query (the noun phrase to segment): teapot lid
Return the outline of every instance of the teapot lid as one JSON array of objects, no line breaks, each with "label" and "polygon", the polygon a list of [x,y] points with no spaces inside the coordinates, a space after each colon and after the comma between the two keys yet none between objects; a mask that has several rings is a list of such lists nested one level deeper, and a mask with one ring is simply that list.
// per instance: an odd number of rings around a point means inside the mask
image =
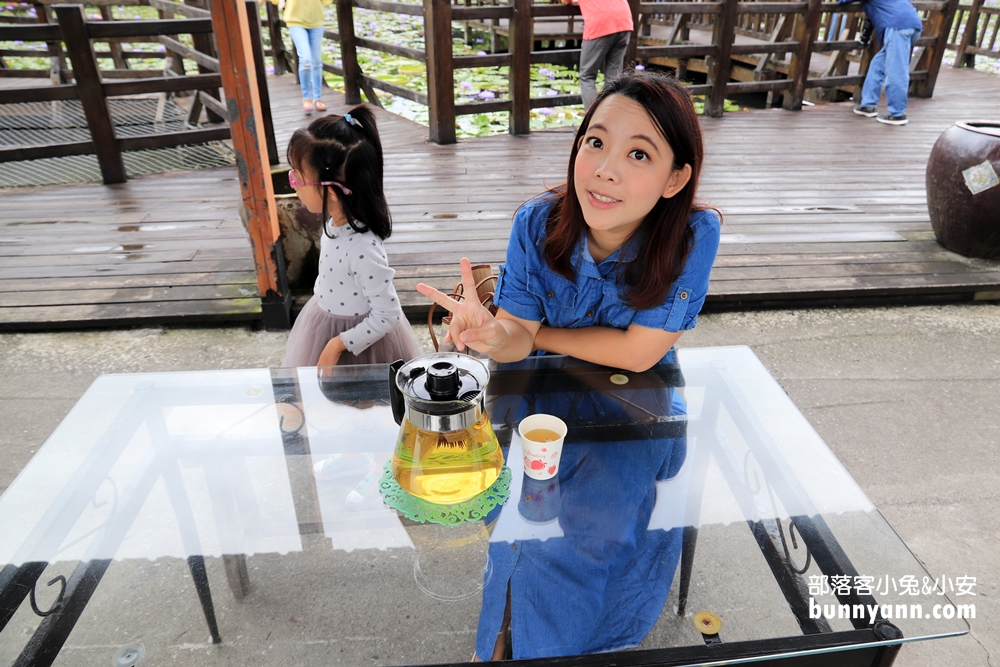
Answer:
[{"label": "teapot lid", "polygon": [[468,355],[457,353],[437,353],[418,357],[400,367],[395,378],[396,385],[411,405],[437,413],[465,410],[479,399],[489,380],[489,371],[481,361]]}]

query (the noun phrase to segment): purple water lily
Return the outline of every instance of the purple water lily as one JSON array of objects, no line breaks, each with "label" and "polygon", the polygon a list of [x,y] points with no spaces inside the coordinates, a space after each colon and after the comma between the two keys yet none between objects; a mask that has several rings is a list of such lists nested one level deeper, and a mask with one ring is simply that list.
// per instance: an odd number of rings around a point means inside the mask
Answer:
[{"label": "purple water lily", "polygon": [[488,54],[484,51],[480,51],[477,51],[476,55],[479,56],[485,56]]},{"label": "purple water lily", "polygon": [[343,66],[343,63],[341,59],[336,59],[333,64],[334,64],[335,67],[339,67],[338,68]]},{"label": "purple water lily", "polygon": [[484,99],[491,99],[495,98],[495,94],[491,91],[487,90],[482,90],[478,95],[479,98]]},{"label": "purple water lily", "polygon": [[463,89],[468,90],[472,88],[472,84],[470,82],[466,81],[461,81],[460,85]]},{"label": "purple water lily", "polygon": [[551,108],[540,108],[536,110],[538,111],[537,112],[542,115],[547,116],[551,115],[553,113],[553,109]]},{"label": "purple water lily", "polygon": [[376,56],[372,56],[372,62],[379,62],[383,60],[381,56],[375,55]]},{"label": "purple water lily", "polygon": [[559,95],[558,91],[552,89],[548,89],[550,90],[546,91],[545,95],[550,97]]},{"label": "purple water lily", "polygon": [[539,68],[538,73],[541,75],[547,75],[551,72],[548,68],[542,67],[543,68]]}]

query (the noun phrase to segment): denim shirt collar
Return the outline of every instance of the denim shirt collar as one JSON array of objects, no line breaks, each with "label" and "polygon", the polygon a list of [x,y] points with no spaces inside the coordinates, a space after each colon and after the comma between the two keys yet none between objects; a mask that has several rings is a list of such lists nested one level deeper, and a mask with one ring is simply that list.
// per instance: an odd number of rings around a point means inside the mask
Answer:
[{"label": "denim shirt collar", "polygon": [[634,260],[638,252],[638,240],[633,237],[598,264],[594,260],[589,250],[589,240],[586,233],[583,233],[574,255],[573,264],[583,276],[599,279],[607,278],[619,261],[627,262]]}]

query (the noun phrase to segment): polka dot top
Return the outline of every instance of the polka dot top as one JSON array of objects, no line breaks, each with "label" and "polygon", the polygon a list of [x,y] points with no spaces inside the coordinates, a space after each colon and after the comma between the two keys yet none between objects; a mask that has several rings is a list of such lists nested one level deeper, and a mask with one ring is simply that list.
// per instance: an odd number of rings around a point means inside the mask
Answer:
[{"label": "polka dot top", "polygon": [[360,324],[340,334],[341,341],[351,353],[358,354],[395,328],[402,321],[403,313],[392,282],[394,271],[388,264],[382,240],[372,232],[358,233],[349,225],[337,227],[327,222],[327,229],[333,236],[323,235],[320,248],[319,273],[314,286],[314,293],[320,307],[333,315],[344,316],[367,316]]}]

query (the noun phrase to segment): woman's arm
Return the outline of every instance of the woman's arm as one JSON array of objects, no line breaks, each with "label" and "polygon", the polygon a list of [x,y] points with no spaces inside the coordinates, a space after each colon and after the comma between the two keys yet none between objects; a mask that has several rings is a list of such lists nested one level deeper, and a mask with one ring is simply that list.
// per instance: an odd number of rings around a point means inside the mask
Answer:
[{"label": "woman's arm", "polygon": [[638,372],[647,370],[659,362],[678,340],[683,332],[672,332],[631,324],[627,330],[596,326],[571,329],[540,327],[534,337],[534,347],[553,353],[567,355],[593,363]]}]

